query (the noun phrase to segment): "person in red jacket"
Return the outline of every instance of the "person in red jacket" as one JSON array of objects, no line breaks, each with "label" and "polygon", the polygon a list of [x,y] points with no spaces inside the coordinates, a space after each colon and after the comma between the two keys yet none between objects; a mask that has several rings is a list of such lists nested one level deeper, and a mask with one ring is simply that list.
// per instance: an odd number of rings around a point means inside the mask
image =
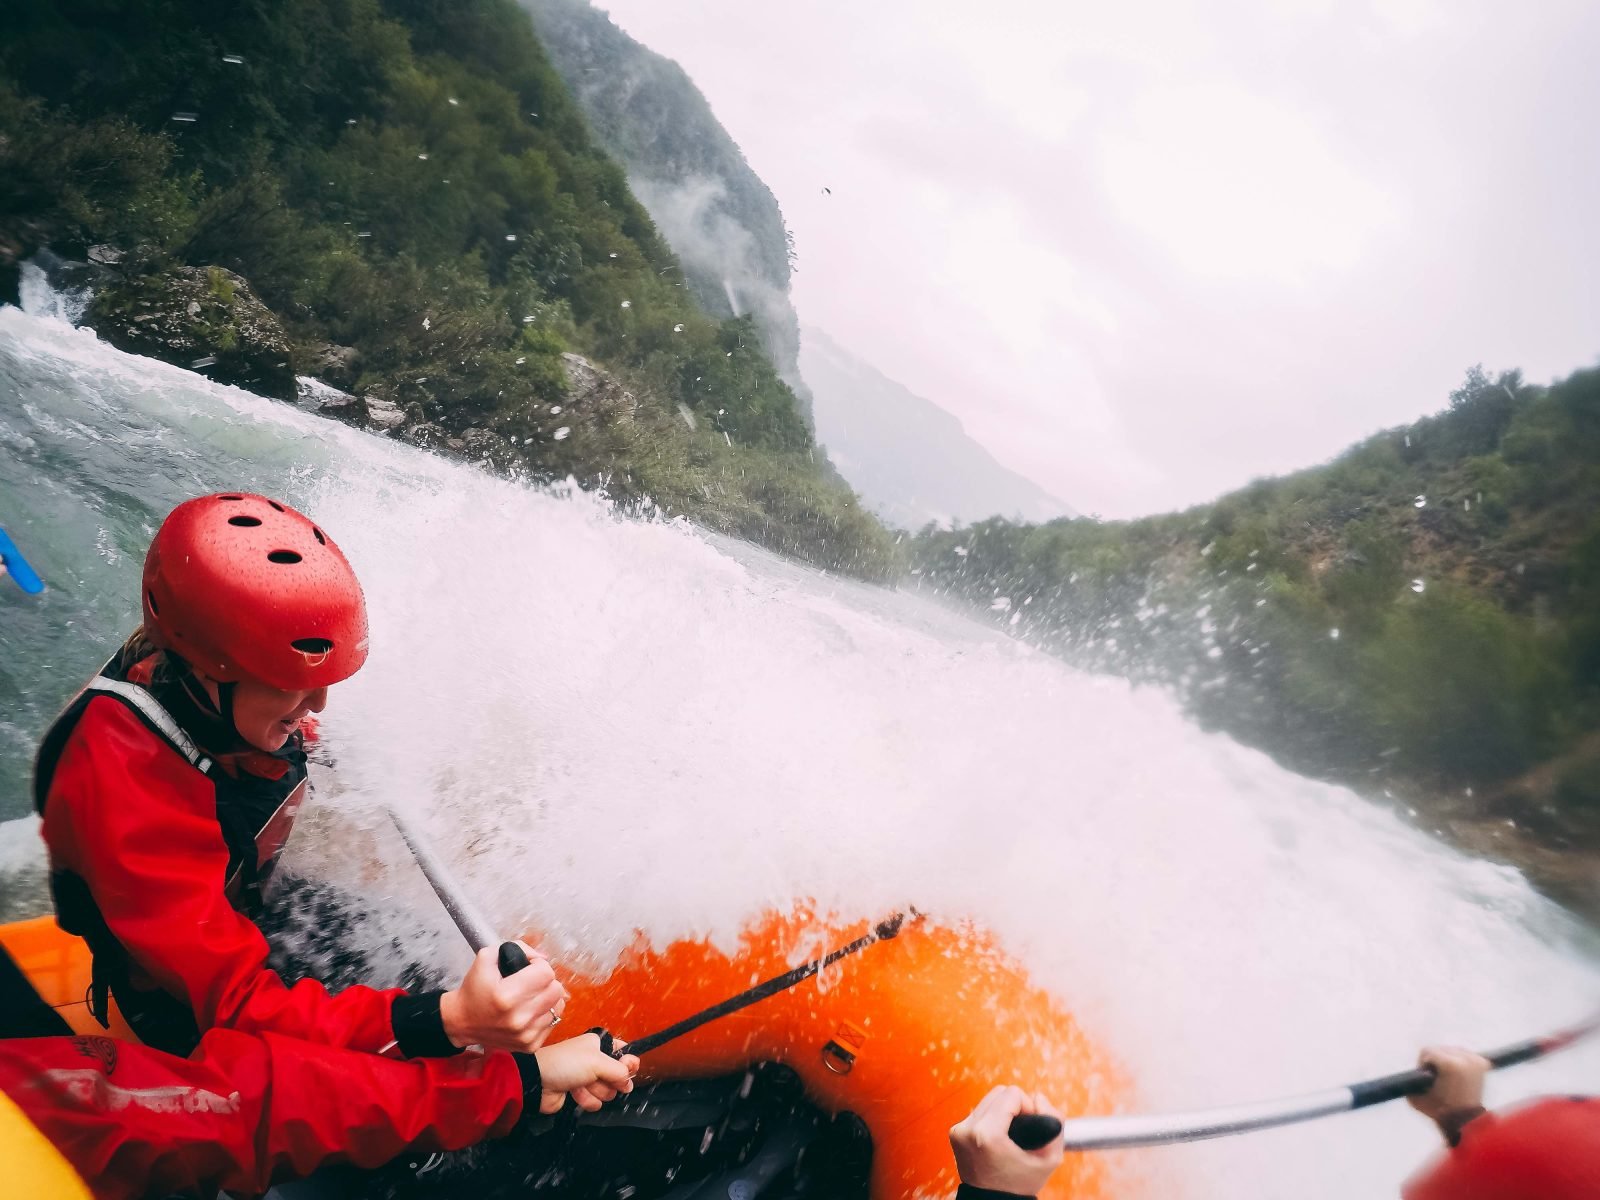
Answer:
[{"label": "person in red jacket", "polygon": [[1432,1047],[1421,1051],[1420,1064],[1434,1069],[1437,1077],[1430,1091],[1409,1100],[1413,1107],[1435,1121],[1449,1149],[1405,1184],[1403,1200],[1591,1200],[1600,1195],[1600,1097],[1544,1097],[1499,1113],[1488,1113],[1483,1106],[1484,1080],[1490,1068],[1488,1060],[1470,1051],[1452,1047]]},{"label": "person in red jacket", "polygon": [[[333,994],[312,979],[287,986],[267,965],[268,945],[251,918],[306,792],[306,724],[327,702],[328,688],[358,671],[369,653],[365,603],[353,571],[333,540],[311,520],[275,500],[243,493],[222,493],[184,502],[168,516],[152,542],[141,579],[142,626],[45,733],[36,764],[35,797],[50,858],[51,886],[60,925],[86,939],[93,954],[92,1011],[105,1022],[109,994],[143,1043],[182,1056],[196,1048],[202,1031],[221,1028],[372,1054],[445,1059],[473,1046],[535,1054],[546,1079],[568,1083],[583,1108],[596,1107],[628,1084],[594,1034],[546,1048],[566,995],[546,960],[534,953],[528,968],[502,979],[493,950],[481,951],[457,989],[428,994],[353,986]],[[475,1076],[487,1112],[522,1103],[521,1077],[508,1060]],[[320,1095],[301,1099],[313,1124],[327,1115]],[[356,1072],[350,1087],[370,1090],[377,1076]],[[459,1142],[465,1127],[434,1131]],[[328,1137],[345,1132],[332,1121]]]},{"label": "person in red jacket", "polygon": [[207,1193],[219,1187],[255,1196],[282,1179],[305,1176],[334,1162],[375,1169],[401,1153],[451,1150],[509,1131],[520,1115],[524,1079],[509,1055],[464,1055],[457,1058],[407,1062],[265,1034],[256,1036],[211,1029],[188,1060],[111,1038],[51,1036],[0,1041],[0,1092],[52,1143],[99,1200],[127,1200],[148,1195]]}]

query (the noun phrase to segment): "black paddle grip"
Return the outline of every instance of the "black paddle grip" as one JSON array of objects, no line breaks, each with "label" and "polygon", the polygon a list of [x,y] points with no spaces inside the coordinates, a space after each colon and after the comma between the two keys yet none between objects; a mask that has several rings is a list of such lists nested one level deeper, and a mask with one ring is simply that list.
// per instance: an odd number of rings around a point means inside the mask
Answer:
[{"label": "black paddle grip", "polygon": [[1426,1093],[1433,1085],[1437,1077],[1435,1068],[1426,1066],[1391,1075],[1360,1082],[1349,1086],[1352,1099],[1350,1107],[1354,1110],[1388,1102],[1404,1096],[1414,1096]]},{"label": "black paddle grip", "polygon": [[508,977],[529,966],[529,959],[523,947],[516,942],[508,941],[500,945],[498,953],[498,968],[502,977]]},{"label": "black paddle grip", "polygon": [[1024,1150],[1035,1150],[1047,1145],[1062,1134],[1062,1124],[1059,1118],[1043,1114],[1018,1114],[1009,1125],[1009,1135],[1012,1141]]}]

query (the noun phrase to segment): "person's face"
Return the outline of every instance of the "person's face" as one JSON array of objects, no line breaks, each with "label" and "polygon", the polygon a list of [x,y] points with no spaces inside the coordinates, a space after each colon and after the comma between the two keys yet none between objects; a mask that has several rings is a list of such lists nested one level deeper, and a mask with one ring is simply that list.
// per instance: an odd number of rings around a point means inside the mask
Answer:
[{"label": "person's face", "polygon": [[233,713],[235,727],[242,738],[257,749],[270,752],[280,749],[307,715],[323,711],[327,703],[328,687],[311,690],[283,691],[252,680],[242,680],[234,688]]}]

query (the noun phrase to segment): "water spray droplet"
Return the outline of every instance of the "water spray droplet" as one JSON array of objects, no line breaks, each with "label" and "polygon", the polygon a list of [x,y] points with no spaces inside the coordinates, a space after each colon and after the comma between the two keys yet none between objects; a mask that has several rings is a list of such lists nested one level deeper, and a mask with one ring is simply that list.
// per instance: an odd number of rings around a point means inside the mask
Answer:
[{"label": "water spray droplet", "polygon": [[226,63],[236,65],[243,64],[245,60],[242,56],[234,54],[224,54],[221,59]]},{"label": "water spray droplet", "polygon": [[1336,627],[1330,629],[1329,634],[1330,639],[1337,641],[1340,637],[1340,629]]},{"label": "water spray droplet", "polygon": [[1426,585],[1424,579],[1418,578],[1411,581],[1410,587],[1413,592],[1419,594],[1424,593]]},{"label": "water spray droplet", "polygon": [[570,427],[561,427],[556,430],[553,435],[554,440],[559,441],[565,440],[570,434]]},{"label": "water spray droplet", "polygon": [[673,333],[680,333],[684,331],[685,325],[680,323],[675,325],[673,329]]},{"label": "water spray droplet", "polygon": [[1418,495],[1414,501],[1414,508],[1421,509],[1426,506],[1427,502],[1425,495]]},{"label": "water spray droplet", "polygon": [[621,302],[621,309],[631,309],[633,303],[629,300],[625,300]]}]

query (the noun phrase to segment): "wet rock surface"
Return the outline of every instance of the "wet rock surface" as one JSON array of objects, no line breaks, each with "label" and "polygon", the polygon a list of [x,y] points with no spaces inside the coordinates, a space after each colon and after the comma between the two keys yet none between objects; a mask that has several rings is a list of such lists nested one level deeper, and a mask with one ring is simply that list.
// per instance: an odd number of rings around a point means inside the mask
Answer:
[{"label": "wet rock surface", "polygon": [[309,348],[304,366],[308,373],[334,388],[349,392],[356,388],[363,362],[360,352],[353,348],[332,343],[323,343]]},{"label": "wet rock surface", "polygon": [[290,340],[279,319],[257,298],[244,278],[219,267],[180,267],[162,271],[122,277],[99,291],[86,314],[85,323],[119,350],[152,357],[200,371],[210,378],[279,399],[296,399],[297,391]]}]

